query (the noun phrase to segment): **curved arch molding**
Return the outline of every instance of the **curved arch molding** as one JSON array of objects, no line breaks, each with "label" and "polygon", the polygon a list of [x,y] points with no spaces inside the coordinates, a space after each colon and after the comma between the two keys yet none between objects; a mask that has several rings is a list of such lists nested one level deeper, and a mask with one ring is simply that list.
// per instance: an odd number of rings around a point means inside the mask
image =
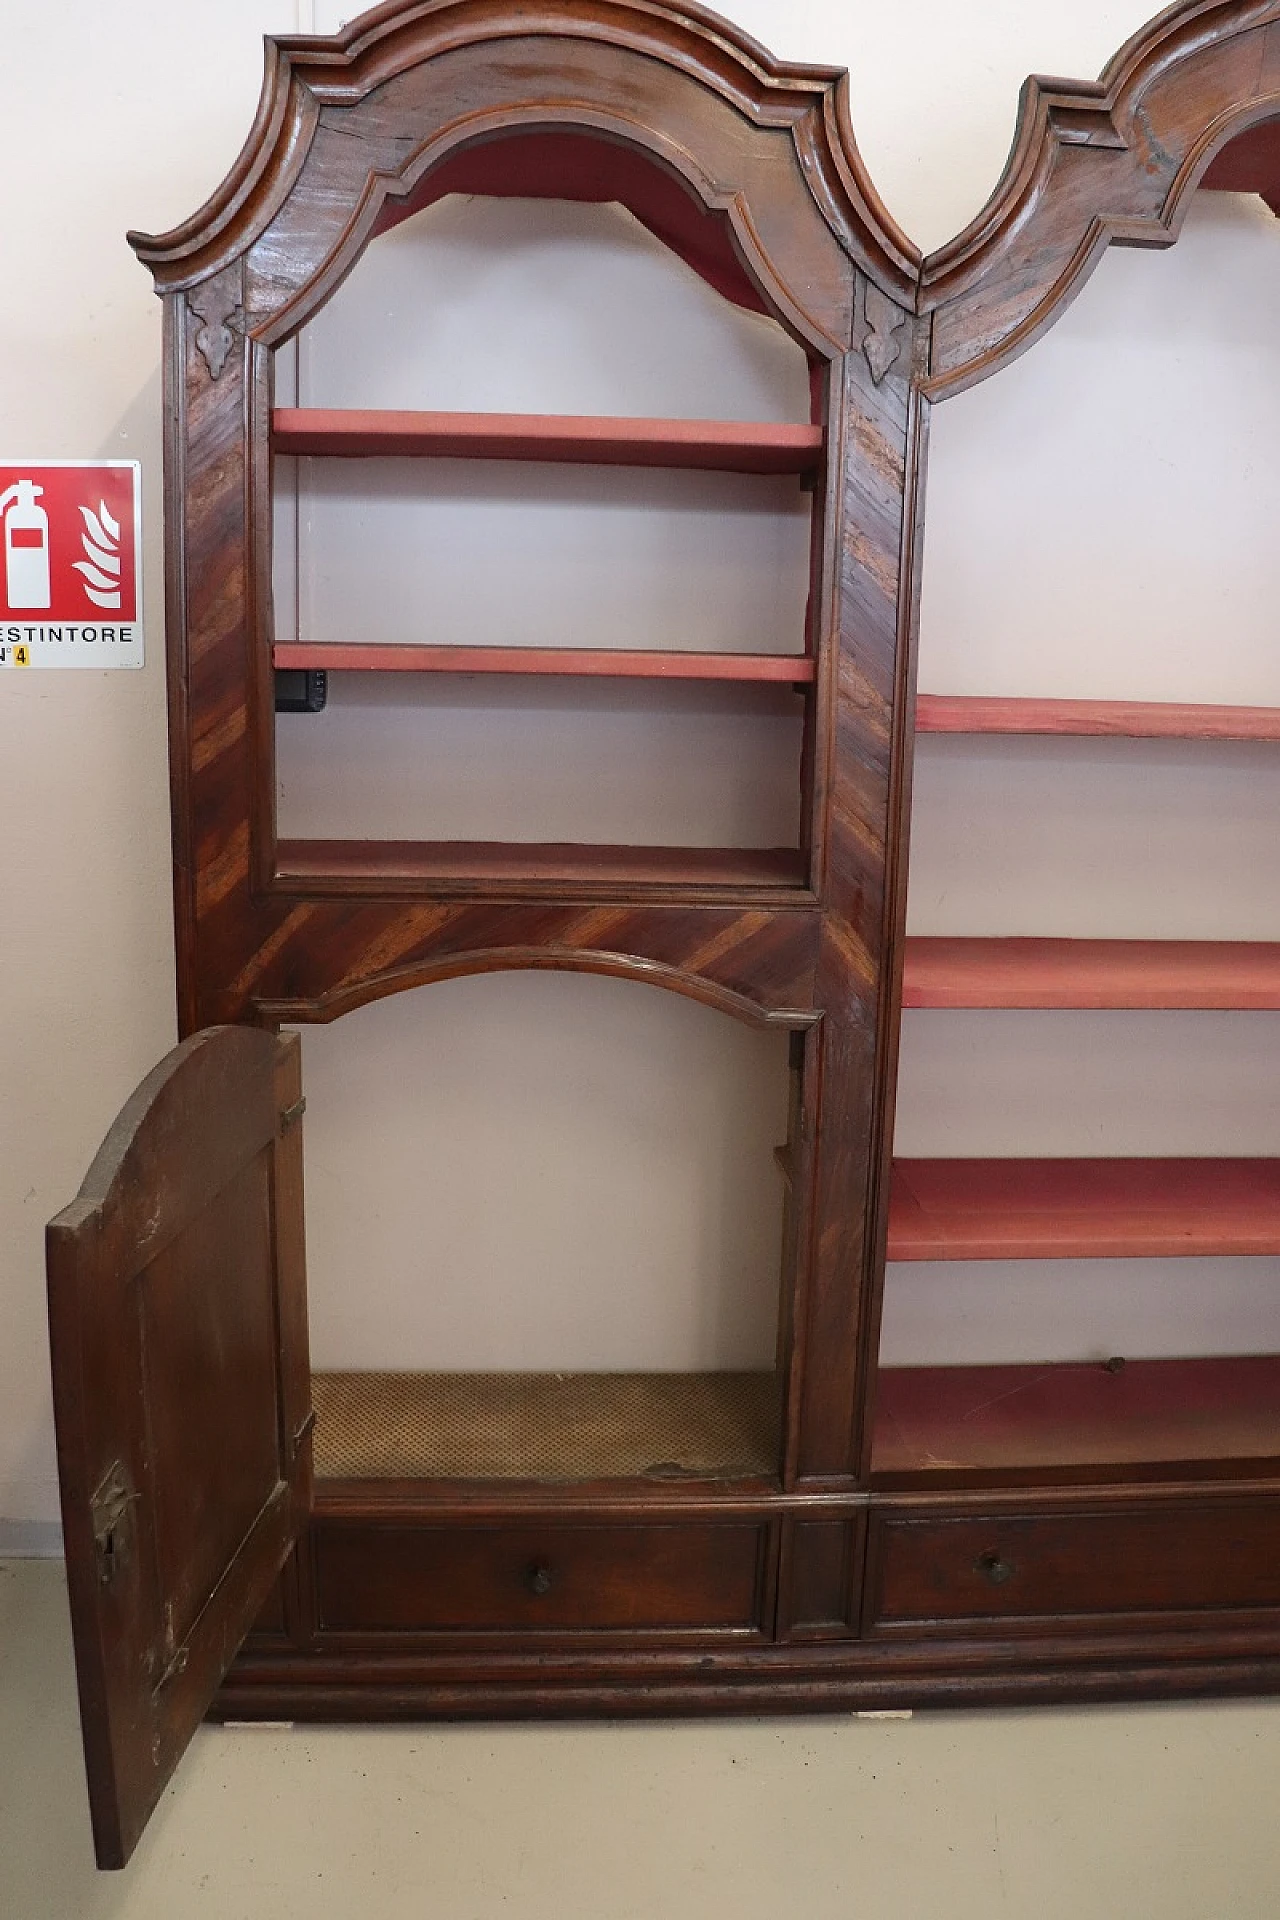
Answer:
[{"label": "curved arch molding", "polygon": [[388,191],[409,192],[426,171],[461,143],[500,125],[588,128],[667,156],[715,211],[736,196],[745,202],[763,251],[798,287],[813,272],[818,303],[834,291],[812,234],[787,230],[794,190],[786,155],[799,156],[813,202],[821,209],[836,249],[852,254],[885,294],[911,304],[920,254],[887,214],[866,174],[849,124],[846,76],[838,70],[784,65],[727,22],[695,6],[673,7],[650,0],[597,0],[586,9],[566,3],[527,7],[514,0],[396,0],[357,19],[337,36],[267,39],[264,88],[252,130],[228,178],[191,219],[164,235],[129,235],[161,293],[192,289],[254,250],[249,314],[280,320],[303,288],[322,299],[351,260]]},{"label": "curved arch molding", "polygon": [[507,971],[546,971],[592,973],[678,993],[755,1028],[804,1030],[815,1025],[821,1016],[811,1009],[784,1006],[770,1007],[701,973],[658,961],[602,950],[529,946],[432,952],[432,956],[391,969],[374,978],[338,983],[308,1002],[255,1000],[257,1017],[273,1024],[297,1019],[324,1024],[388,994],[460,977]]},{"label": "curved arch molding", "polygon": [[338,908],[334,902],[296,902],[237,977],[207,998],[207,1020],[328,1021],[377,997],[470,972],[534,967],[615,974],[683,993],[754,1024],[804,1026],[816,1018],[815,983],[818,943],[815,916],[755,910],[689,908],[667,910],[613,905],[453,906],[405,902],[391,920],[378,902]]},{"label": "curved arch molding", "polygon": [[968,228],[922,264],[919,311],[933,315],[931,354],[924,392],[936,399],[969,387],[1024,352],[1057,318],[1084,284],[1109,243],[1162,248],[1176,241],[1190,196],[1221,149],[1246,130],[1280,113],[1280,4],[1275,0],[1191,0],[1166,11],[1139,31],[1111,60],[1097,83],[1031,78],[1023,88],[1014,144],[1003,175],[989,202]]}]

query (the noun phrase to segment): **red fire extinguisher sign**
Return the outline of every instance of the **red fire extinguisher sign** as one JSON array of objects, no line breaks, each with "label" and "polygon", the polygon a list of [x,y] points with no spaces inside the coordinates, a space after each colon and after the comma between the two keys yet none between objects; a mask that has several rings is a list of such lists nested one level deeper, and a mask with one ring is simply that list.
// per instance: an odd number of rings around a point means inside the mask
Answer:
[{"label": "red fire extinguisher sign", "polygon": [[0,667],[138,667],[145,661],[140,588],[140,462],[33,461],[0,463]]}]

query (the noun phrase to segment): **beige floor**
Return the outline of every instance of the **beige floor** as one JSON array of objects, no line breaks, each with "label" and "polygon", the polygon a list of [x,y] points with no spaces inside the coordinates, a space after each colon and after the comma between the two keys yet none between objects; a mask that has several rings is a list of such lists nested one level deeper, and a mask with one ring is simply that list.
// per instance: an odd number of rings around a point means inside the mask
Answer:
[{"label": "beige floor", "polygon": [[993,1920],[1277,1920],[1280,1915],[1280,1703],[918,1716],[909,1722],[832,1719],[575,1727],[203,1730],[126,1874],[94,1875],[80,1772],[71,1661],[60,1566],[46,1562],[0,1562],[0,1915],[5,1920],[299,1920],[708,1920]]}]

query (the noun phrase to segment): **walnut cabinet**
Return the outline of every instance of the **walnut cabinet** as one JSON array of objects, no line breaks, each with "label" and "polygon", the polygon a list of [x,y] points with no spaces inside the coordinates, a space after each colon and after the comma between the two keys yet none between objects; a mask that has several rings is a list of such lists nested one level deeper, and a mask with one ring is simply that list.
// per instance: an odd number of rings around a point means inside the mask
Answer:
[{"label": "walnut cabinet", "polygon": [[[664,0],[396,0],[330,38],[269,41],[262,103],[242,155],[206,206],[169,235],[131,238],[163,301],[172,813],[181,1043],[123,1111],[76,1201],[49,1228],[50,1300],[65,1532],[95,1836],[102,1865],[122,1865],[199,1718],[633,1714],[1024,1702],[1274,1689],[1280,1682],[1280,1357],[1043,1368],[877,1368],[884,1260],[1280,1251],[1280,1168],[1272,1161],[891,1161],[899,1006],[1280,1006],[1278,949],[1249,943],[903,939],[913,729],[1140,732],[1280,739],[1275,712],[916,698],[913,644],[929,406],[997,369],[1051,324],[1108,244],[1169,245],[1193,190],[1216,184],[1280,197],[1280,4],[1181,4],[1123,48],[1097,85],[1028,82],[1008,169],[983,215],[951,245],[923,260],[876,198],[854,145],[841,73],[781,65],[723,20]],[[693,997],[722,1017],[790,1036],[790,1131],[776,1156],[786,1195],[776,1367],[753,1375],[311,1376],[301,1205],[303,1098],[295,1028],[455,975],[513,967],[596,971]],[[786,480],[808,503],[810,565],[804,622],[770,651],[494,647],[407,631],[394,645],[277,631],[273,595],[273,478],[287,460],[368,461],[390,456],[680,468]],[[451,192],[619,203],[726,298],[770,319],[807,362],[806,416],[765,422],[302,408],[282,388],[283,354],[381,232]],[[276,818],[275,675],[355,672],[771,687],[796,716],[794,843],[758,846],[286,837]]]}]

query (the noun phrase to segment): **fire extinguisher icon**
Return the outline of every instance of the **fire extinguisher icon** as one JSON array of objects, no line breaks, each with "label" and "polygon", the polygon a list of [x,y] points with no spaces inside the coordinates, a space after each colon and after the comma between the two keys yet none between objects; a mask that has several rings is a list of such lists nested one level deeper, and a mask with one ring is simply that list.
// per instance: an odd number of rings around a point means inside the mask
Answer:
[{"label": "fire extinguisher icon", "polygon": [[23,609],[47,609],[51,604],[48,515],[36,502],[43,489],[25,478],[13,484],[0,497],[0,513],[4,518],[4,548],[7,603],[11,611]]}]

